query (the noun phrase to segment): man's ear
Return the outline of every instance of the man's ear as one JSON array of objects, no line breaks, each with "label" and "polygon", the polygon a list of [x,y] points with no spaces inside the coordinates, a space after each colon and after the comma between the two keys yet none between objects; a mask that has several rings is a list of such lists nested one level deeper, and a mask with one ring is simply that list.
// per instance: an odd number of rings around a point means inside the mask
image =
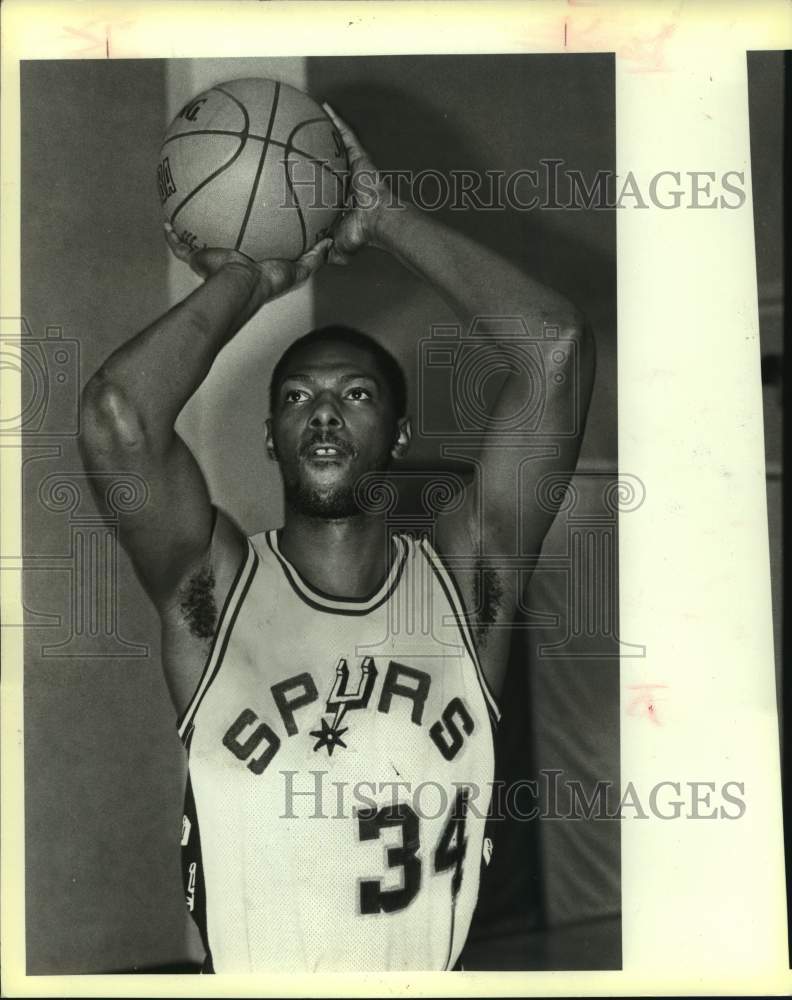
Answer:
[{"label": "man's ear", "polygon": [[265,421],[265,440],[267,455],[273,461],[277,461],[277,457],[273,440],[272,425],[272,420],[268,417]]},{"label": "man's ear", "polygon": [[412,432],[411,427],[411,422],[409,417],[404,417],[397,421],[398,434],[395,442],[391,450],[391,454],[394,458],[399,459],[405,456],[408,452],[411,441]]}]

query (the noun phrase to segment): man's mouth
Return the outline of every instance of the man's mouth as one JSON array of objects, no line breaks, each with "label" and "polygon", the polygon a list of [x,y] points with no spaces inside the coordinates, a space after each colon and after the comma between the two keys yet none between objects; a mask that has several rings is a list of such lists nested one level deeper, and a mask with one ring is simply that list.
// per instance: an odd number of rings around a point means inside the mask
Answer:
[{"label": "man's mouth", "polygon": [[340,442],[334,441],[316,441],[305,448],[303,453],[308,459],[318,460],[337,461],[351,455],[352,449],[348,446]]}]

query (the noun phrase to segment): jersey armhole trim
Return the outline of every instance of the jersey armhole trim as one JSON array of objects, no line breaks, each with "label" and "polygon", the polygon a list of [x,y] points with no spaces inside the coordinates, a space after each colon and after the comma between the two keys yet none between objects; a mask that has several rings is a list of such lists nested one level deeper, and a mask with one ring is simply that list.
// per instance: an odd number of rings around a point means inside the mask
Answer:
[{"label": "jersey armhole trim", "polygon": [[419,545],[430,564],[449,602],[466,648],[473,663],[482,692],[493,723],[500,723],[501,712],[496,699],[491,689],[481,666],[476,646],[465,611],[461,594],[457,584],[425,536],[420,539]]},{"label": "jersey armhole trim", "polygon": [[188,735],[191,729],[193,720],[201,702],[219,670],[238,614],[259,564],[259,557],[248,537],[246,555],[242,560],[236,575],[227,595],[223,608],[220,614],[211,647],[198,685],[192,698],[177,724],[178,735],[184,745],[188,746]]}]

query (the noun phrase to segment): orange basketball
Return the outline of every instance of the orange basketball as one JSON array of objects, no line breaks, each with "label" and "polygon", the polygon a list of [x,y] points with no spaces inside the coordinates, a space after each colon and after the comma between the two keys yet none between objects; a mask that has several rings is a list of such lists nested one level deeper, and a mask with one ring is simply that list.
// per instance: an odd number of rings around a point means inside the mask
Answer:
[{"label": "orange basketball", "polygon": [[295,259],[328,233],[343,207],[348,165],[343,139],[323,109],[309,95],[276,80],[248,78],[219,83],[199,94],[183,107],[166,132],[156,173],[163,212],[179,237],[195,249],[210,247],[239,250],[254,259]]}]

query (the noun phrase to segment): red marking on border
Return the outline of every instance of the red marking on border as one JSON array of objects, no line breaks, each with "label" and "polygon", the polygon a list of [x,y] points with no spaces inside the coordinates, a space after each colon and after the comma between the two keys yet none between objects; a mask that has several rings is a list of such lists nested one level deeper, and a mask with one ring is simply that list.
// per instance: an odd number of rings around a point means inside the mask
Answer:
[{"label": "red marking on border", "polygon": [[669,686],[660,682],[651,684],[645,684],[627,685],[628,689],[636,692],[632,700],[628,705],[626,710],[628,715],[635,717],[646,717],[656,725],[662,724],[657,712],[657,696],[653,693],[660,689],[665,689]]},{"label": "red marking on border", "polygon": [[[666,45],[678,28],[675,23],[661,23],[657,28],[640,33],[626,33],[591,10],[590,15],[580,11],[564,19],[565,28],[564,47],[570,47],[577,51],[594,51],[600,48],[614,51],[618,57],[625,62],[627,71],[633,73],[664,72],[668,70],[666,58]],[[567,26],[573,15],[576,31],[573,45]],[[596,7],[583,0],[567,0],[574,7]]]},{"label": "red marking on border", "polygon": [[661,72],[667,70],[664,51],[666,43],[676,31],[676,24],[666,24],[655,33],[641,36],[636,35],[617,50],[621,57],[636,64],[630,68],[630,72]]},{"label": "red marking on border", "polygon": [[67,40],[67,44],[79,41],[85,43],[80,47],[72,48],[72,55],[89,57],[92,53],[95,57],[103,50],[106,58],[111,58],[111,46],[113,29],[125,29],[136,23],[132,20],[112,22],[89,20],[79,26],[63,25],[63,33]]},{"label": "red marking on border", "polygon": [[75,28],[68,25],[64,26],[65,33],[73,38],[88,42],[89,43],[76,51],[79,53],[89,52],[97,48],[101,45],[101,38],[91,30],[96,23],[92,21],[79,28]]}]

